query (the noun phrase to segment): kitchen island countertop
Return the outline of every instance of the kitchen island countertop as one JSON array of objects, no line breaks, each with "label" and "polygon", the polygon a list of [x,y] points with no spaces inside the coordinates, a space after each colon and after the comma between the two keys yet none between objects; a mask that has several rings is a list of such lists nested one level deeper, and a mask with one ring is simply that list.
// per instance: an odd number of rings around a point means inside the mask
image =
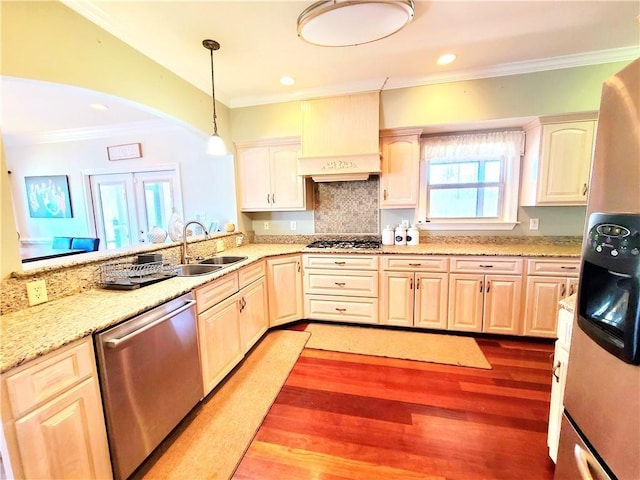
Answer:
[{"label": "kitchen island countertop", "polygon": [[76,295],[70,296],[0,316],[0,374],[13,368],[59,348],[74,341],[109,327],[225,275],[268,256],[276,256],[302,252],[315,253],[329,253],[447,255],[494,255],[534,257],[567,257],[580,258],[580,247],[575,245],[539,245],[456,243],[426,243],[415,246],[385,246],[378,250],[307,249],[303,244],[264,244],[247,245],[225,251],[223,255],[235,255],[248,256],[247,260],[210,274],[194,277],[177,277],[138,289],[126,291],[95,289]]}]

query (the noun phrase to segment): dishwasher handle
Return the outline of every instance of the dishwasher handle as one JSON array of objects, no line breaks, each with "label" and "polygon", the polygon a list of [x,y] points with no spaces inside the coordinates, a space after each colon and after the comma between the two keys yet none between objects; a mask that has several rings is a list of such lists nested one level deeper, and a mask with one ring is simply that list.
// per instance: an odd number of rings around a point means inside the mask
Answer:
[{"label": "dishwasher handle", "polygon": [[161,323],[162,323],[172,318],[178,314],[192,307],[197,301],[192,299],[187,301],[184,305],[152,322],[119,338],[111,339],[104,342],[104,345],[108,348],[117,348],[120,344],[129,340]]}]

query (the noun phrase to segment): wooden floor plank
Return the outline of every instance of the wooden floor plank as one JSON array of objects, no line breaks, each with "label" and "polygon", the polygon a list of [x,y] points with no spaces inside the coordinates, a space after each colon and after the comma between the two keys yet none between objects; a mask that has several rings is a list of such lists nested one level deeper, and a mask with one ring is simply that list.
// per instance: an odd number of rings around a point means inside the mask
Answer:
[{"label": "wooden floor plank", "polygon": [[451,480],[499,479],[549,480],[553,478],[553,464],[547,455],[546,437],[552,366],[549,358],[554,346],[543,342],[482,337],[477,342],[493,368],[489,370],[306,349],[300,357],[235,473],[234,480],[269,479],[323,480],[411,478]]}]

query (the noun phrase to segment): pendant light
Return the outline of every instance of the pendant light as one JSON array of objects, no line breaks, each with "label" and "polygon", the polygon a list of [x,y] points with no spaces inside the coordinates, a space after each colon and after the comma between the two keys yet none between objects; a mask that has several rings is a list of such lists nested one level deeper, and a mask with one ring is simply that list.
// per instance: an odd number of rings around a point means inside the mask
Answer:
[{"label": "pendant light", "polygon": [[217,118],[216,111],[215,90],[213,60],[213,50],[219,50],[220,44],[216,41],[207,39],[202,42],[204,47],[210,50],[211,62],[212,95],[213,109],[213,133],[208,142],[207,149],[207,154],[215,156],[222,156],[227,154],[227,150],[223,140],[218,134],[217,129]]}]

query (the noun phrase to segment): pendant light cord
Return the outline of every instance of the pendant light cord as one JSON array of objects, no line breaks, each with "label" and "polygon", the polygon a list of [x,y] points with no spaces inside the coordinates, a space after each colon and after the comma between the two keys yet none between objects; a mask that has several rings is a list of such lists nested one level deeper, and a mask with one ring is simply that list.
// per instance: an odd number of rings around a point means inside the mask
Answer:
[{"label": "pendant light cord", "polygon": [[213,49],[214,48],[210,49],[211,61],[211,67],[212,89],[212,95],[213,113],[213,117],[214,135],[217,135],[217,120],[215,100],[215,87],[214,78],[213,55]]}]

